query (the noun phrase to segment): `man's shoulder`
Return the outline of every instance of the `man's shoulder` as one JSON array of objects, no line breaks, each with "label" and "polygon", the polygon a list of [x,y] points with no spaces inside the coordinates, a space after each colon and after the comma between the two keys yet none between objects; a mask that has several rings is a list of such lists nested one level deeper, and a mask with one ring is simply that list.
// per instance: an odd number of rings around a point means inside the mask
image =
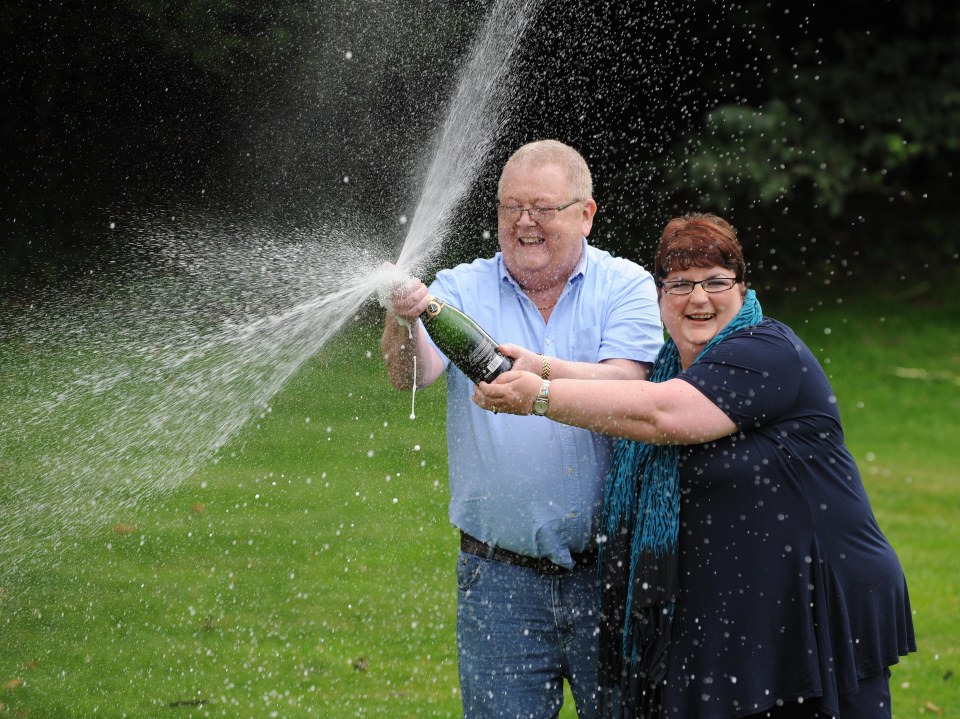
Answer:
[{"label": "man's shoulder", "polygon": [[641,265],[631,260],[613,255],[609,252],[587,244],[587,272],[591,272],[603,277],[606,281],[619,279],[626,281],[642,280],[651,277],[650,273]]},{"label": "man's shoulder", "polygon": [[500,277],[499,260],[499,253],[493,257],[485,258],[479,258],[468,263],[461,263],[449,268],[438,271],[431,285],[434,288],[449,291],[456,289],[457,294],[497,283]]},{"label": "man's shoulder", "polygon": [[500,252],[492,257],[478,258],[470,262],[459,263],[453,267],[444,269],[438,271],[436,277],[462,277],[479,276],[499,272],[499,260]]}]

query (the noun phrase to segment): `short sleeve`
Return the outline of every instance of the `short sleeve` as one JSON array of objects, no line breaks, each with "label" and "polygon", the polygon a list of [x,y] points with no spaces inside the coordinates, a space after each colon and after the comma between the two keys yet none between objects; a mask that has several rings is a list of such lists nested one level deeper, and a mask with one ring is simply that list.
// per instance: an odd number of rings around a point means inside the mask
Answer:
[{"label": "short sleeve", "polygon": [[790,411],[796,404],[804,370],[797,347],[785,336],[765,322],[734,334],[711,349],[678,377],[693,385],[718,406],[742,430],[759,428],[777,421]]}]

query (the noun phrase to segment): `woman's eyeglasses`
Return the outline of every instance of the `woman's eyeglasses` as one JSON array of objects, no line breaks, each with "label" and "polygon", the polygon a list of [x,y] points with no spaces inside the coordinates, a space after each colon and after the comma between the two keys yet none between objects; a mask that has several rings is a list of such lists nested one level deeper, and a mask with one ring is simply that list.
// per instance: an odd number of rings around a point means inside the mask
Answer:
[{"label": "woman's eyeglasses", "polygon": [[738,282],[737,278],[716,277],[697,282],[688,280],[659,281],[658,284],[666,294],[675,295],[687,295],[692,293],[697,285],[701,286],[706,293],[716,293],[725,291],[730,289]]}]

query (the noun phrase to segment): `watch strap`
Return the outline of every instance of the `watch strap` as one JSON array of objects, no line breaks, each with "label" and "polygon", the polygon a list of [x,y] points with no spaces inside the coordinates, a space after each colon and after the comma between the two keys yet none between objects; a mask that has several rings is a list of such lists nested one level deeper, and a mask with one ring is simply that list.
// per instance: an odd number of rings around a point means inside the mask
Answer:
[{"label": "watch strap", "polygon": [[546,415],[549,408],[549,396],[550,380],[543,379],[541,385],[539,392],[534,402],[533,409],[534,413],[541,416]]}]

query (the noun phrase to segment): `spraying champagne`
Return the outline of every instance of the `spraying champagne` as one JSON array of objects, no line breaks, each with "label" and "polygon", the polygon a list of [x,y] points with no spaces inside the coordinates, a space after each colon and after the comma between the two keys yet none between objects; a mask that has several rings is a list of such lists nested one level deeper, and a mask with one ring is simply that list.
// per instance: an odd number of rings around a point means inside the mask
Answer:
[{"label": "spraying champagne", "polygon": [[[419,317],[430,337],[440,351],[474,383],[493,381],[500,374],[509,370],[513,364],[512,360],[497,350],[498,343],[473,319],[455,307],[440,299],[430,296],[428,305]],[[379,299],[381,306],[391,312],[392,306],[390,296],[393,288],[410,279],[395,267],[384,271],[384,279],[379,288]],[[399,324],[410,326],[407,321],[397,316]]]}]

